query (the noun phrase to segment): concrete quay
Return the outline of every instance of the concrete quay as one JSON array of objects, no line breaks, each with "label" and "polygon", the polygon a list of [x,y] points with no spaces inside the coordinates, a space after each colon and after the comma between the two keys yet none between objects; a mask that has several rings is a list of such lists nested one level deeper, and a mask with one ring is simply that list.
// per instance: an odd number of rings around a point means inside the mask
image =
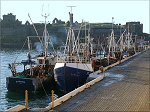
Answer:
[{"label": "concrete quay", "polygon": [[130,59],[125,62],[114,67],[103,73],[106,76],[102,81],[98,82],[94,85],[87,89],[61,104],[61,105],[54,108],[54,111],[150,111],[150,49]]}]

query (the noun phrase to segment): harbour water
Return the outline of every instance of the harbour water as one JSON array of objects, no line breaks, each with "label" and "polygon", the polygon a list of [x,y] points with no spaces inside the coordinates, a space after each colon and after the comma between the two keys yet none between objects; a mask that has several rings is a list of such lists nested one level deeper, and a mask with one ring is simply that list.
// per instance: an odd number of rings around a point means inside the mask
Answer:
[{"label": "harbour water", "polygon": [[[24,59],[27,59],[27,55],[28,51],[22,51],[24,52],[17,50],[3,50],[1,51],[0,52],[0,60],[1,58],[0,67],[1,67],[0,70],[0,111],[3,111],[11,107],[15,106],[19,104],[25,104],[25,100],[24,93],[13,93],[8,91],[6,87],[6,77],[11,76],[11,72],[8,67],[8,64],[14,62],[17,56],[17,58],[16,62],[19,62]],[[45,94],[47,93],[42,92],[42,93],[33,94],[29,93],[29,106],[32,107],[44,107],[48,105],[51,101],[51,97],[50,93]],[[17,66],[17,70],[18,68],[20,72],[23,68],[19,66]],[[33,54],[38,54],[38,52],[34,51]]]}]

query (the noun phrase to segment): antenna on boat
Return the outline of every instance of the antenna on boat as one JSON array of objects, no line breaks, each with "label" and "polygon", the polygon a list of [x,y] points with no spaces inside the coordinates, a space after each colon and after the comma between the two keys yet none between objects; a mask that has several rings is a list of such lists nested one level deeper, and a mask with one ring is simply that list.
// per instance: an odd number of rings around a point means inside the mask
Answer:
[{"label": "antenna on boat", "polygon": [[43,14],[43,9],[44,5],[43,3],[42,8],[41,17]]},{"label": "antenna on boat", "polygon": [[69,18],[70,16],[70,25],[72,28],[73,22],[73,17],[72,8],[77,6],[68,6],[66,7],[70,7]]},{"label": "antenna on boat", "polygon": [[66,7],[70,7],[71,11],[70,9],[70,13],[72,13],[72,8],[77,6],[68,6]]},{"label": "antenna on boat", "polygon": [[113,31],[113,26],[114,20],[113,22],[114,18],[113,16],[112,18],[112,29]]},{"label": "antenna on boat", "polygon": [[50,15],[49,12],[49,3],[48,6],[48,13],[46,14],[45,12],[45,15],[43,13],[44,3],[42,6],[42,13],[41,14],[42,16],[46,16],[48,17]]},{"label": "antenna on boat", "polygon": [[48,6],[48,15],[50,15],[49,10],[49,3]]}]

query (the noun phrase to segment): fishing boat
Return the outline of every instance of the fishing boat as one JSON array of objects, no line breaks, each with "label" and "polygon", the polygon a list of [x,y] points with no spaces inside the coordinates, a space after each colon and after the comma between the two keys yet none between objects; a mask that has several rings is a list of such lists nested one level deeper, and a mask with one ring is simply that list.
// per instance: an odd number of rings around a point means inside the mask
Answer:
[{"label": "fishing boat", "polygon": [[[93,70],[90,57],[92,53],[92,48],[90,42],[90,33],[86,29],[87,26],[85,22],[85,25],[81,24],[80,28],[79,28],[77,36],[75,36],[75,29],[72,22],[73,20],[73,12],[69,13],[70,21],[70,26],[68,30],[66,42],[65,46],[62,46],[60,52],[62,51],[62,53],[58,53],[57,56],[57,63],[55,64],[54,71],[54,77],[58,84],[61,91],[65,93],[69,92],[79,87],[85,83],[87,78],[89,75],[89,74],[93,72]],[[81,29],[83,32],[83,28],[85,33],[84,38],[82,37],[81,39],[80,35]]]},{"label": "fishing boat", "polygon": [[107,54],[106,54],[104,46],[103,47],[102,42],[101,44],[99,40],[98,39],[98,44],[97,44],[93,47],[94,51],[93,49],[92,62],[92,66],[94,70],[95,71],[99,70],[102,66],[104,67],[108,65],[107,56]]},{"label": "fishing boat", "polygon": [[102,45],[102,42],[100,46],[98,42],[98,45],[95,51],[96,53],[94,54],[97,54],[93,57],[92,61],[92,64],[94,68],[94,71],[96,71],[103,67],[105,67],[112,64],[116,62],[117,60],[116,55],[117,57],[116,52],[116,45],[114,33],[114,32],[113,28],[111,34],[109,37],[106,37],[106,41],[105,39],[107,45]]},{"label": "fishing boat", "polygon": [[[48,45],[50,43],[46,40],[49,40],[50,37],[47,30],[47,26],[46,28],[47,23],[46,20],[47,16],[46,14],[44,15],[45,19],[45,26],[43,34],[43,36],[38,36],[38,33],[37,36],[28,36],[27,38],[29,53],[28,51],[27,59],[25,59],[20,62],[16,62],[16,60],[11,64],[9,64],[9,67],[12,73],[12,76],[8,77],[6,77],[6,83],[8,91],[19,92],[23,92],[26,90],[28,90],[30,92],[35,92],[43,90],[45,91],[47,90],[48,92],[51,88],[52,90],[56,84],[54,80],[53,69],[55,65],[56,61],[56,55],[48,53]],[[37,55],[33,57],[31,51],[31,43],[30,38],[34,38],[33,37],[39,38],[40,40],[42,39],[44,40],[40,43],[42,44],[44,49],[43,50],[44,52]],[[18,65],[22,65],[23,69],[23,71],[19,72],[16,70],[16,66]],[[37,34],[37,32],[35,29],[36,32]],[[35,28],[35,26],[33,27]]]},{"label": "fishing boat", "polygon": [[126,28],[125,30],[121,35],[117,43],[117,47],[115,48],[117,48],[117,52],[115,54],[117,59],[121,59],[120,60],[127,57],[135,54],[136,53],[135,46],[135,42],[133,42],[132,36],[133,35],[129,33],[129,28],[128,26],[128,31],[126,34]]}]

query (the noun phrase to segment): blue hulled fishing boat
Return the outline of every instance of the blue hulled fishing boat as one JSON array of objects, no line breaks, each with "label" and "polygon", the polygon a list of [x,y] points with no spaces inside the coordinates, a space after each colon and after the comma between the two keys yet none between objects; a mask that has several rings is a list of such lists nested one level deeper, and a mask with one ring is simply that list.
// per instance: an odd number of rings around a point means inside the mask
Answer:
[{"label": "blue hulled fishing boat", "polygon": [[[67,92],[69,92],[82,85],[86,82],[86,80],[89,75],[89,74],[93,72],[91,61],[92,48],[89,29],[87,31],[87,27],[91,28],[90,27],[88,23],[87,25],[86,21],[83,25],[83,22],[78,28],[74,26],[73,25],[73,12],[69,13],[70,21],[70,26],[68,30],[66,42],[65,46],[62,46],[60,50],[57,55],[57,63],[55,64],[54,71],[54,77],[58,84],[61,90],[66,93]],[[83,38],[83,34],[81,38],[81,32],[83,33],[84,31],[84,36]],[[78,31],[78,34],[75,34],[75,30]]]}]

